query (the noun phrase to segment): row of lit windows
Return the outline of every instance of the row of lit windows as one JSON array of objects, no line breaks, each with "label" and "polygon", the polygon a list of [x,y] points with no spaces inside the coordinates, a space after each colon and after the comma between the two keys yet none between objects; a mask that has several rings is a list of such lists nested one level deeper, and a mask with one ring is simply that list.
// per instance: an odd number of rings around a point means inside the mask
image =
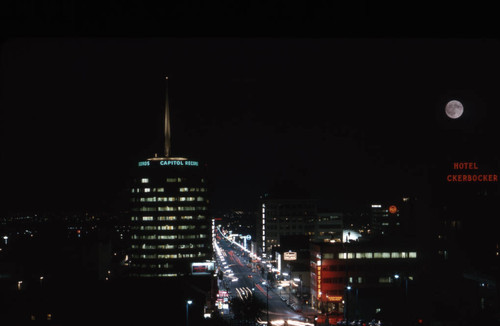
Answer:
[{"label": "row of lit windows", "polygon": [[[166,182],[182,182],[182,178],[166,178]],[[149,183],[149,178],[141,178],[141,183]]]},{"label": "row of lit windows", "polygon": [[131,259],[173,259],[188,258],[205,257],[206,255],[205,253],[199,252],[197,253],[189,253],[167,254],[132,254],[130,255]]},{"label": "row of lit windows", "polygon": [[[333,278],[324,278],[322,279],[322,283],[341,284],[345,284],[346,282],[346,278],[340,277],[335,277]],[[383,277],[379,277],[378,279],[378,283],[391,283],[394,281],[393,277],[387,276]],[[362,284],[365,280],[364,281],[363,277],[359,277],[353,278],[354,277],[349,277],[349,283],[353,284],[354,283]],[[343,293],[338,293],[343,292],[343,290],[338,290],[337,294],[341,294]],[[329,295],[331,292],[335,292],[333,291],[329,291]]]},{"label": "row of lit windows", "polygon": [[[342,284],[346,282],[346,278],[342,277],[333,277],[331,278],[324,278],[322,279],[322,283],[329,283]],[[358,283],[360,284],[364,282],[363,277],[359,277],[353,278],[355,277],[349,277],[349,283]]]},{"label": "row of lit windows", "polygon": [[205,188],[194,188],[183,187],[179,188],[179,191],[182,192],[205,192],[208,190]]},{"label": "row of lit windows", "polygon": [[[163,187],[157,187],[153,188],[147,187],[145,188],[132,188],[131,191],[133,193],[139,193],[144,192],[142,193],[159,192],[165,192],[165,188]],[[186,187],[180,187],[178,192],[207,192],[207,188],[201,188],[195,187],[197,188],[191,187],[192,188]]]},{"label": "row of lit windows", "polygon": [[199,225],[198,227],[195,225],[164,225],[160,226],[132,226],[131,229],[134,230],[146,230],[150,231],[155,230],[193,230],[198,228],[199,229],[205,229],[209,226],[205,225]]},{"label": "row of lit windows", "polygon": [[192,239],[207,238],[207,234],[203,234],[189,235],[191,234],[185,235],[141,235],[133,234],[130,239],[139,240],[163,240],[184,239]]},{"label": "row of lit windows", "polygon": [[200,197],[143,197],[139,198],[139,202],[171,202],[182,201],[180,202],[186,201],[190,202],[195,201],[200,201],[198,202],[204,201],[204,198],[199,196]]},{"label": "row of lit windows", "polygon": [[171,263],[153,264],[134,264],[132,261],[131,265],[132,267],[147,268],[170,268],[174,267]]},{"label": "row of lit windows", "polygon": [[206,206],[172,206],[152,207],[144,207],[144,206],[139,208],[139,211],[193,211],[200,210],[204,211],[208,209],[207,208]]},{"label": "row of lit windows", "polygon": [[[382,258],[387,259],[391,258],[395,259],[400,258],[417,258],[417,252],[359,252],[357,253],[338,253],[338,259],[375,259]],[[336,259],[336,254],[332,253],[323,253],[323,259]]]},{"label": "row of lit windows", "polygon": [[[136,216],[132,216],[130,221],[140,221],[138,220],[147,221],[153,221],[155,220],[153,216],[144,216],[141,218]],[[172,221],[177,220],[178,216],[159,216],[155,218],[158,221]],[[191,220],[195,219],[194,216],[190,215],[179,216],[181,220]],[[199,215],[195,218],[198,220],[204,220],[207,218],[203,215]]]},{"label": "row of lit windows", "polygon": [[131,273],[130,276],[133,277],[176,277],[179,275],[176,273]]}]

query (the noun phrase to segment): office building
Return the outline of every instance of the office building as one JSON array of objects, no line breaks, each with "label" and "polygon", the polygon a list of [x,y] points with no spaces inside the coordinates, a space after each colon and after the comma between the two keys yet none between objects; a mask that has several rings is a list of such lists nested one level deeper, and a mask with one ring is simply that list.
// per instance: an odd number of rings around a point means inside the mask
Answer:
[{"label": "office building", "polygon": [[168,91],[165,112],[165,155],[161,157],[156,156],[139,162],[135,168],[131,190],[130,239],[129,262],[129,277],[173,277],[189,275],[212,275],[215,269],[212,260],[212,224],[209,214],[209,203],[206,173],[206,166],[196,160],[192,160],[182,157],[171,157],[170,152],[170,128],[168,98]]},{"label": "office building", "polygon": [[258,220],[257,235],[259,242],[259,248],[264,258],[269,258],[273,250],[280,246],[280,236],[297,235],[313,235],[315,231],[317,216],[316,204],[314,200],[308,199],[281,198],[265,195],[261,200],[260,205],[261,209]]},{"label": "office building", "polygon": [[321,312],[343,316],[349,315],[350,319],[363,319],[372,318],[379,310],[394,307],[396,302],[405,300],[410,288],[414,287],[413,282],[417,281],[421,264],[421,256],[412,244],[399,243],[374,242],[319,243],[310,243],[310,255],[311,259],[310,272],[310,285],[311,304]]}]

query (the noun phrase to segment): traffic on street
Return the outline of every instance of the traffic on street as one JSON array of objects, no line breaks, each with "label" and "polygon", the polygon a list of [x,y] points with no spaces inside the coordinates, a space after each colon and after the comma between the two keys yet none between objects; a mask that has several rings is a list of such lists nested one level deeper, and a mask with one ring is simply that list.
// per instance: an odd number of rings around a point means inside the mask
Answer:
[{"label": "traffic on street", "polygon": [[[228,304],[232,299],[237,298],[243,301],[253,296],[265,305],[261,312],[261,317],[257,318],[256,323],[262,324],[279,325],[314,326],[314,317],[305,315],[302,305],[297,303],[287,288],[282,286],[277,282],[270,280],[270,265],[266,265],[261,258],[251,254],[249,250],[224,235],[220,229],[217,229],[217,240],[215,244],[215,250],[217,254],[217,270],[219,290],[223,297],[227,295]],[[233,314],[229,304],[224,305],[224,298],[221,305],[223,314],[230,319]]]}]

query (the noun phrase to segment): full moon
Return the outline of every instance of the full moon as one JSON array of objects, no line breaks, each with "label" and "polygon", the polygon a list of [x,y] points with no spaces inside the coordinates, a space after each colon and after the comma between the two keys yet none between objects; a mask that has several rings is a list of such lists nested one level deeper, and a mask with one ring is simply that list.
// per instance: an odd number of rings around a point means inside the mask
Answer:
[{"label": "full moon", "polygon": [[447,102],[445,109],[445,112],[448,117],[452,119],[456,119],[460,117],[463,113],[464,109],[462,103],[458,101],[454,100]]}]

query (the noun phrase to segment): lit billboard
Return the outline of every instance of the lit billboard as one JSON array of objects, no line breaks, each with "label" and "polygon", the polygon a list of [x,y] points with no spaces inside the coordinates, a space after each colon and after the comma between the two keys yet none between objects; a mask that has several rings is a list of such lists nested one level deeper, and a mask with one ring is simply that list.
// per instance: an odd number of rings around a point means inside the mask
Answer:
[{"label": "lit billboard", "polygon": [[191,274],[194,275],[209,275],[214,273],[215,271],[215,266],[213,262],[201,262],[197,263],[192,263],[191,266]]}]

